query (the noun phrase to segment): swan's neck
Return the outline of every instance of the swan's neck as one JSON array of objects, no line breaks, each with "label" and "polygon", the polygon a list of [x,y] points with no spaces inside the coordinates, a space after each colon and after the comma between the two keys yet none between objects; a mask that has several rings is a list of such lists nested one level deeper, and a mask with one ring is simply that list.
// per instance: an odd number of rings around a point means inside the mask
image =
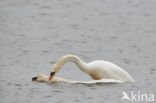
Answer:
[{"label": "swan's neck", "polygon": [[84,72],[89,73],[89,71],[88,71],[86,63],[81,60],[78,56],[72,55],[65,55],[67,56],[63,56],[56,64],[58,67],[56,71],[60,71],[59,70],[65,63],[69,62],[73,62]]}]

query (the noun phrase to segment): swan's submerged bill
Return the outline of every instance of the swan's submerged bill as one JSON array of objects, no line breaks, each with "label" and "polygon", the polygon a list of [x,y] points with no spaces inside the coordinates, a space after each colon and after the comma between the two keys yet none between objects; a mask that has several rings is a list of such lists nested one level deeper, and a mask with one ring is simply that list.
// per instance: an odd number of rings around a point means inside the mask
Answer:
[{"label": "swan's submerged bill", "polygon": [[110,80],[116,80],[124,82],[134,82],[134,79],[130,76],[128,72],[126,72],[126,71],[115,64],[107,61],[101,60],[97,60],[87,63],[86,63],[79,58],[78,56],[74,55],[65,55],[67,56],[63,56],[52,68],[52,70],[49,77],[49,80],[55,80],[55,78],[53,78],[55,74],[59,71],[64,64],[68,62],[74,62],[80,69],[81,70],[86,73],[94,79],[97,80],[105,79]]}]

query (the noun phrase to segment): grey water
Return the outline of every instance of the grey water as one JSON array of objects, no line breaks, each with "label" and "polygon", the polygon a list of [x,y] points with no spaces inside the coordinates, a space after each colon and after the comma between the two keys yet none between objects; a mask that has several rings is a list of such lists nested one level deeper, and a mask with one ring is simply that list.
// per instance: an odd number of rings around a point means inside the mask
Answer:
[{"label": "grey water", "polygon": [[[156,95],[156,12],[155,14],[156,6],[156,0],[75,0],[0,0],[0,103],[90,103],[110,103],[131,102],[126,100],[121,101],[122,91],[125,91],[129,96],[131,91],[138,93],[137,92]],[[67,54],[73,54],[77,55],[86,62],[100,59],[110,61],[120,66],[125,70],[135,79],[136,83],[114,84],[95,84],[91,85],[73,84],[59,83],[51,84],[31,82],[31,78],[39,74],[44,74],[49,75],[51,68],[60,57]],[[91,78],[80,70],[74,63],[66,63],[57,75],[64,78],[72,80],[91,80]],[[145,103],[149,103],[149,101],[144,101]]]}]

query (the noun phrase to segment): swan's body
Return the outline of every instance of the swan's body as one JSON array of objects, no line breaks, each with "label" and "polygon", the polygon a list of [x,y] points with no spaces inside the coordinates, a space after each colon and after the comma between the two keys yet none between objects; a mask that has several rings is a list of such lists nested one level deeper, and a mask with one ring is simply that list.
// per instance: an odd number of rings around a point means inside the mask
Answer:
[{"label": "swan's body", "polygon": [[32,81],[36,81],[38,82],[53,83],[57,83],[55,82],[59,83],[57,82],[71,83],[87,84],[88,84],[103,83],[107,83],[105,84],[112,83],[123,83],[123,81],[121,81],[113,79],[104,79],[98,80],[84,81],[77,81],[67,80],[60,77],[55,77],[51,80],[49,80],[48,76],[47,76],[43,74],[39,74],[35,77],[33,77],[37,79]]},{"label": "swan's body", "polygon": [[80,69],[81,70],[89,75],[94,79],[96,80],[105,79],[110,79],[117,80],[125,82],[134,82],[133,78],[124,70],[115,64],[112,63],[107,61],[99,60],[98,60],[88,63],[83,62],[78,56],[72,55],[65,55],[67,56],[63,56],[54,66],[53,65],[52,72],[58,72],[63,65],[68,62],[73,62],[77,64],[77,65]]}]

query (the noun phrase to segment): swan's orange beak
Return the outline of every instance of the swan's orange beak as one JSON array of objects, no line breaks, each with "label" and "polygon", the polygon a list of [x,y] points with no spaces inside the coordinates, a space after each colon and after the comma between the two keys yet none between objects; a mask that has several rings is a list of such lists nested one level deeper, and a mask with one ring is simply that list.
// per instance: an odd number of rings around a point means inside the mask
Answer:
[{"label": "swan's orange beak", "polygon": [[53,80],[52,79],[55,74],[55,72],[51,72],[49,78],[49,80]]}]

